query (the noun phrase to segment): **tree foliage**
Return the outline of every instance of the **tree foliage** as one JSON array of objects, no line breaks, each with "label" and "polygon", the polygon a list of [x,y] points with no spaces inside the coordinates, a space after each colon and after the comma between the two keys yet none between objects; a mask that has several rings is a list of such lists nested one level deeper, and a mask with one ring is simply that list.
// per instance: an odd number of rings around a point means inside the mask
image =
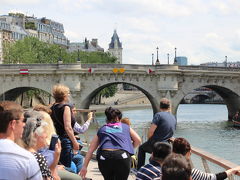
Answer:
[{"label": "tree foliage", "polygon": [[[68,52],[66,48],[63,48],[55,44],[51,44],[40,41],[36,38],[32,37],[27,37],[23,39],[11,44],[5,44],[4,49],[4,63],[6,64],[11,63],[15,64],[16,63],[30,64],[35,63],[56,63],[61,60],[65,63],[76,63],[79,54],[81,63],[89,63],[87,64],[96,63],[100,64],[103,63],[115,63],[117,59],[108,53],[102,52],[93,52],[79,51],[81,52],[76,51],[72,52],[73,53]],[[101,97],[110,97],[114,96],[117,90],[117,85],[112,85],[105,88],[99,92],[95,99],[95,101],[97,97],[97,102],[101,104]],[[28,96],[36,95],[39,93],[34,90],[30,92],[29,91]]]},{"label": "tree foliage", "polygon": [[[27,37],[22,40],[20,40],[15,43],[6,45],[4,49],[4,63],[24,63],[28,64],[35,63],[57,63],[60,59],[65,63],[76,63],[78,57],[78,53],[77,51],[73,52],[72,53],[68,52],[66,48],[63,48],[55,44],[51,44],[40,41],[36,38],[32,37]],[[117,58],[112,56],[108,53],[100,52],[88,52],[80,51],[79,54],[80,59],[82,63],[115,63]]]}]

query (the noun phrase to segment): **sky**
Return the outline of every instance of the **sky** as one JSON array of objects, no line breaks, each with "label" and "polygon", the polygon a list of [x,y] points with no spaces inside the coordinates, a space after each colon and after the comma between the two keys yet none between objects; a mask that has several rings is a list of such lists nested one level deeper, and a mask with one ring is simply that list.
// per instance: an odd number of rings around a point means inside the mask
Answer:
[{"label": "sky", "polygon": [[174,48],[177,47],[177,56],[187,56],[189,65],[197,65],[208,62],[223,62],[227,56],[229,62],[240,61],[240,1],[238,0],[0,0],[0,15],[5,15],[11,12],[20,12],[29,15],[33,15],[38,18],[45,17],[64,24],[65,34],[71,42],[80,42],[84,41],[85,37],[90,40],[97,37],[99,45],[107,51],[114,29],[116,29],[123,47],[123,64],[152,64],[152,53],[154,53],[154,58],[156,61],[156,47],[159,47],[159,59],[161,64],[167,64],[167,54],[170,53],[170,63],[173,63],[174,53]]}]

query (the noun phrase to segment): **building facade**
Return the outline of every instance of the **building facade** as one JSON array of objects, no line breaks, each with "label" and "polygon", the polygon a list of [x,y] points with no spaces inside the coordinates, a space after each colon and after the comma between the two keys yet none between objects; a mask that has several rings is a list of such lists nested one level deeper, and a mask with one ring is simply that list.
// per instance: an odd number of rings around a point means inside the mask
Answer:
[{"label": "building facade", "polygon": [[182,66],[186,66],[188,64],[187,57],[183,56],[177,56],[175,59],[177,65]]},{"label": "building facade", "polygon": [[200,64],[201,66],[216,67],[224,67],[239,68],[240,66],[240,62],[238,61],[233,62],[229,62],[223,61],[225,62],[209,62]]},{"label": "building facade", "polygon": [[3,56],[4,52],[4,48],[7,44],[11,42],[12,37],[11,36],[11,31],[10,24],[7,23],[3,21],[0,21],[0,63],[2,63],[4,57]]},{"label": "building facade", "polygon": [[63,24],[54,21],[49,19],[43,18],[30,17],[23,15],[25,14],[17,13],[9,13],[8,15],[4,15],[0,16],[0,63],[3,63],[4,46],[8,43],[11,43],[22,39],[28,36],[38,38],[39,40],[47,43],[56,44],[67,49],[69,42],[68,40],[64,34],[64,29]]},{"label": "building facade", "polygon": [[100,47],[98,43],[98,39],[95,38],[90,41],[85,38],[84,42],[75,42],[69,43],[69,47],[68,51],[71,52],[78,51],[78,50],[82,51],[93,52],[95,51],[104,52],[104,48]]},{"label": "building facade", "polygon": [[112,35],[111,41],[109,45],[109,49],[108,50],[111,55],[116,57],[117,58],[117,62],[118,64],[122,64],[122,52],[123,48],[122,47],[122,43],[120,41],[116,30],[114,30],[113,37]]}]

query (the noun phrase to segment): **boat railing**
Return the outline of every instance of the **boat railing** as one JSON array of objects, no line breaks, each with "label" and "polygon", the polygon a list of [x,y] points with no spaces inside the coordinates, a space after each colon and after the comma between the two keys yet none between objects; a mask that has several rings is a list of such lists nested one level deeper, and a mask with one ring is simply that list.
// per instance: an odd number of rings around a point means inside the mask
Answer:
[{"label": "boat railing", "polygon": [[[194,168],[198,169],[207,173],[214,173],[214,174],[225,171],[226,170],[235,167],[239,165],[233,163],[229,161],[212,154],[201,149],[194,147],[192,147],[191,163]],[[143,142],[147,140],[147,136],[148,128],[144,127],[140,127],[135,129],[141,136]],[[227,178],[230,180],[236,180],[240,179],[240,176],[238,175],[233,175]]]},{"label": "boat railing", "polygon": [[[238,165],[210,153],[200,149],[192,146],[192,151],[191,162],[193,167],[198,169],[207,173],[214,173],[214,174],[225,171],[225,170],[236,167]],[[142,142],[145,142],[147,140],[147,136],[149,127],[145,126],[141,126],[141,124],[140,124],[131,127],[140,135],[141,135]],[[92,137],[97,133],[95,132],[88,132],[84,133],[85,138],[85,149],[87,152],[91,138]],[[240,175],[233,175],[227,178],[230,180],[235,180],[240,179]],[[96,128],[96,131],[99,127],[99,125],[96,120],[96,122],[92,124],[94,129]]]}]

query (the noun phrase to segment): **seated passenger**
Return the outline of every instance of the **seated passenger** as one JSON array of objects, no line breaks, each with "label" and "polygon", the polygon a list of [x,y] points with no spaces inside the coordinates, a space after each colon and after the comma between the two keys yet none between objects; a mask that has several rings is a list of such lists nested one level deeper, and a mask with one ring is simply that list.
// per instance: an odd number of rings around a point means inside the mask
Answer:
[{"label": "seated passenger", "polygon": [[188,160],[183,156],[180,154],[176,154],[174,153],[170,155],[164,160],[162,167],[162,180],[191,180],[191,166],[189,160]]},{"label": "seated passenger", "polygon": [[[48,124],[40,119],[35,117],[30,117],[28,118],[27,118],[25,127],[23,133],[22,139],[27,150],[33,153],[39,164],[42,175],[44,179],[53,179],[52,173],[50,169],[44,156],[40,153],[38,153],[38,150],[47,146],[47,140],[46,142],[47,136],[47,128]],[[59,157],[56,158],[59,159],[60,154],[61,150],[60,142],[59,142],[56,144],[55,155]],[[56,179],[60,179],[59,176],[58,178],[54,178]]]},{"label": "seated passenger", "polygon": [[[192,180],[210,180],[214,179],[218,180],[222,180],[233,174],[237,173],[240,169],[240,166],[238,166],[238,167],[226,170],[226,171],[216,174],[201,172],[200,170],[193,168],[192,171],[191,176],[192,174]],[[182,138],[176,138],[173,143],[173,152],[178,154],[182,154],[184,156],[188,159],[190,159],[191,153],[191,147],[189,143],[186,139]]]},{"label": "seated passenger", "polygon": [[169,143],[160,142],[156,142],[153,146],[153,151],[151,157],[151,161],[150,163],[145,165],[144,167],[143,165],[137,173],[136,180],[156,180],[161,178],[161,167],[164,160],[172,151],[171,147],[169,144]]},{"label": "seated passenger", "polygon": [[23,116],[23,111],[22,107],[14,102],[9,101],[0,102],[0,148],[0,179],[11,179],[24,180],[28,179],[35,180],[42,180],[42,175],[39,166],[35,158],[32,154],[21,147],[15,143],[17,140],[21,139],[23,131],[25,124],[23,121],[24,117]]}]

